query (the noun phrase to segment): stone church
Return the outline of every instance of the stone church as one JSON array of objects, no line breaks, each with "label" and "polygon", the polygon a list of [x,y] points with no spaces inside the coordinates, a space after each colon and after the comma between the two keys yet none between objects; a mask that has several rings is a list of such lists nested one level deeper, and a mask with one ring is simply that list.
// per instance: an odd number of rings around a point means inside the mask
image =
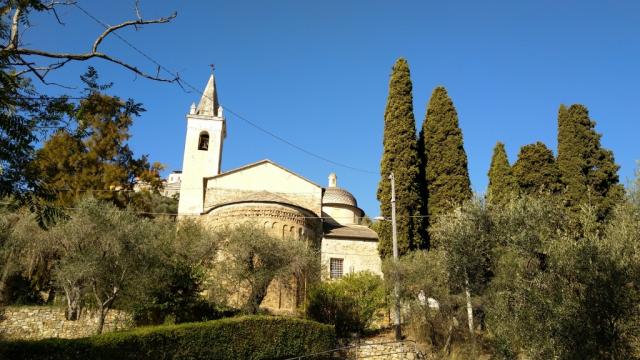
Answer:
[{"label": "stone church", "polygon": [[[272,234],[291,241],[305,241],[319,250],[323,272],[320,277],[325,280],[338,278],[350,272],[369,271],[381,275],[381,260],[377,251],[378,239],[374,231],[358,223],[364,215],[353,195],[345,189],[338,187],[336,174],[330,174],[326,188],[268,159],[261,160],[238,168],[222,172],[221,167],[223,144],[227,135],[225,118],[219,102],[215,78],[212,73],[198,105],[192,104],[187,117],[187,126],[182,173],[175,174],[175,181],[179,181],[179,217],[194,216],[213,229],[242,221],[250,221],[263,226]],[[292,310],[299,306],[302,299],[299,289],[293,292],[280,290],[277,284],[272,284],[262,306],[276,310]]]}]

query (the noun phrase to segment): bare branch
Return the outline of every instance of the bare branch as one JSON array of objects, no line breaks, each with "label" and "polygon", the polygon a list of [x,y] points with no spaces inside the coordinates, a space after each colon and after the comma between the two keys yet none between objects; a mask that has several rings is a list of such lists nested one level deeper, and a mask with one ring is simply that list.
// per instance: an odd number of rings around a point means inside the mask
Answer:
[{"label": "bare branch", "polygon": [[[17,4],[13,14],[9,39],[7,45],[0,48],[0,55],[7,55],[18,58],[16,65],[25,67],[25,69],[18,72],[17,74],[33,73],[43,84],[53,84],[44,80],[50,71],[58,69],[72,61],[83,61],[95,58],[102,59],[119,65],[142,77],[152,80],[166,82],[179,82],[179,75],[172,78],[161,78],[159,67],[155,75],[143,71],[137,67],[110,55],[103,53],[98,50],[100,44],[111,34],[120,29],[132,26],[136,27],[151,24],[168,23],[177,16],[175,12],[169,16],[151,20],[143,20],[139,10],[139,1],[135,2],[137,20],[126,21],[116,25],[109,26],[97,20],[105,26],[105,30],[96,38],[90,51],[85,53],[76,53],[56,52],[20,47],[19,37],[21,16],[22,17],[25,9]],[[54,59],[60,59],[61,61],[45,66],[35,66],[35,63],[25,61],[22,56],[36,56]],[[63,24],[54,8],[58,5],[76,5],[76,1],[70,0],[60,1],[53,0],[44,5],[45,9],[53,12],[59,23]]]},{"label": "bare branch", "polygon": [[[27,69],[20,72],[17,74],[19,75],[30,72],[34,74],[43,84],[48,85],[53,85],[61,87],[67,89],[75,89],[72,87],[66,86],[58,83],[50,82],[46,81],[45,78],[48,73],[51,69],[48,69],[48,67],[40,68],[36,67],[31,63],[23,61],[21,65],[27,66]],[[56,68],[58,68],[62,66],[72,60],[67,60],[59,63],[62,64]],[[45,73],[43,75],[38,71],[41,70],[44,69]],[[57,65],[56,63],[52,65]]]},{"label": "bare branch", "polygon": [[77,1],[66,0],[68,1],[52,1],[46,4],[42,4],[44,8],[45,9],[53,13],[56,19],[59,24],[64,26],[66,24],[64,24],[59,16],[55,7],[59,5],[75,5]]},{"label": "bare branch", "polygon": [[135,10],[136,14],[138,20],[142,20],[142,17],[140,13],[139,4],[139,0],[136,0],[134,6],[135,6]]},{"label": "bare branch", "polygon": [[9,42],[6,49],[14,49],[18,47],[19,22],[22,11],[22,6],[18,5],[16,9],[12,18],[11,30],[10,33]]},{"label": "bare branch", "polygon": [[133,26],[151,24],[165,23],[169,22],[177,16],[177,13],[174,13],[168,17],[161,18],[152,20],[144,20],[140,19],[127,21],[113,26],[108,27],[96,40],[93,45],[92,52],[97,52],[98,47],[103,40],[111,33],[119,29],[129,26]]}]

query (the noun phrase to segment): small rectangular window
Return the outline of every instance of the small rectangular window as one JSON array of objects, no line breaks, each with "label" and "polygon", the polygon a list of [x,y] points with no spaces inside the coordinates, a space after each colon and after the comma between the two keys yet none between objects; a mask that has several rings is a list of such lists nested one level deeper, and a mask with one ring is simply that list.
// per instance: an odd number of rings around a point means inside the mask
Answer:
[{"label": "small rectangular window", "polygon": [[341,258],[331,258],[330,261],[330,278],[339,278],[343,276],[343,259]]}]

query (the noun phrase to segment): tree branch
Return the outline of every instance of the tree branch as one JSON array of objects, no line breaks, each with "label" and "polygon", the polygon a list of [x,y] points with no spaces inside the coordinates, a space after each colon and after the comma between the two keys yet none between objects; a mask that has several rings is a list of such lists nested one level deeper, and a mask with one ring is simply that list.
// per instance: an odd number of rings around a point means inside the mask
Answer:
[{"label": "tree branch", "polygon": [[19,4],[16,9],[12,18],[11,28],[10,33],[9,40],[8,44],[6,48],[10,50],[10,49],[14,49],[18,47],[19,20],[23,9]]},{"label": "tree branch", "polygon": [[97,52],[98,47],[103,40],[111,33],[119,29],[129,26],[134,26],[152,24],[166,23],[169,22],[177,16],[177,13],[174,13],[168,17],[163,17],[158,19],[150,20],[142,20],[142,19],[126,21],[122,23],[112,26],[108,27],[96,40],[93,45],[92,52]]},{"label": "tree branch", "polygon": [[[19,60],[15,65],[24,67],[23,70],[17,71],[17,75],[22,75],[31,72],[44,84],[53,84],[44,80],[50,71],[60,68],[72,61],[84,61],[95,58],[103,59],[123,67],[142,77],[152,80],[164,82],[175,82],[180,84],[179,77],[167,78],[161,77],[158,70],[155,75],[146,72],[137,67],[115,57],[98,50],[101,43],[111,34],[120,29],[132,26],[136,28],[143,25],[167,23],[174,19],[177,15],[175,12],[169,16],[151,20],[143,20],[140,14],[137,1],[135,3],[137,20],[130,20],[111,26],[104,24],[106,29],[97,37],[92,46],[91,51],[84,53],[53,52],[37,49],[24,48],[19,46],[20,20],[24,13],[24,7],[17,4],[12,18],[10,34],[7,45],[0,48],[0,55],[6,55],[10,58],[15,58]],[[35,62],[24,61],[23,56],[36,56],[54,59],[61,59],[61,61],[45,66],[35,66]],[[55,11],[55,5],[74,5],[75,1],[53,1],[43,5],[45,10],[52,11],[60,23],[60,19]]]},{"label": "tree branch", "polygon": [[51,2],[47,4],[43,4],[44,8],[49,11],[51,11],[54,15],[56,19],[59,24],[64,26],[65,25],[62,21],[58,14],[56,9],[55,6],[60,5],[75,5],[77,1],[66,0],[68,1],[51,1]]}]

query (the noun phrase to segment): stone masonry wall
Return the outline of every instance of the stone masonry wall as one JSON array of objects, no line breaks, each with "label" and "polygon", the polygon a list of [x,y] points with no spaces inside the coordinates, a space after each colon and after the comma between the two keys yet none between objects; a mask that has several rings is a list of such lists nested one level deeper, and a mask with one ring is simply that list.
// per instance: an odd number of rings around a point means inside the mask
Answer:
[{"label": "stone masonry wall", "polygon": [[387,359],[394,360],[413,360],[426,359],[425,355],[420,351],[418,349],[415,343],[411,341],[390,341],[368,340],[361,340],[357,341],[354,341],[347,344],[349,349],[345,355],[349,359],[385,360]]},{"label": "stone masonry wall", "polygon": [[411,341],[397,341],[360,340],[349,343],[350,349],[348,352],[347,357],[351,359],[384,360],[388,359],[393,360],[413,360],[426,359],[425,355],[420,351],[417,348],[416,344]]},{"label": "stone masonry wall", "polygon": [[[77,338],[95,335],[98,319],[97,313],[84,310],[77,321],[66,321],[63,308],[39,306],[22,306],[20,307],[5,307],[0,314],[0,338],[11,339],[26,339],[61,338]],[[103,333],[127,329],[133,326],[131,315],[122,311],[110,310],[105,320]]]}]

